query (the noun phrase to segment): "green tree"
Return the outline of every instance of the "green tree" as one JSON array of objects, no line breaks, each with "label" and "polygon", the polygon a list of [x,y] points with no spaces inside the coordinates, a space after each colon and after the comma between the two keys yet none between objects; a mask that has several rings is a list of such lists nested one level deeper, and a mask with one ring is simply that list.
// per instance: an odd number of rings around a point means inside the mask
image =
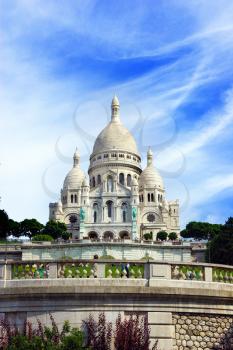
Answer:
[{"label": "green tree", "polygon": [[214,236],[219,234],[221,230],[221,225],[217,224],[212,224],[205,222],[197,222],[193,221],[186,225],[186,229],[182,230],[180,233],[183,238],[187,238],[204,239],[212,239]]},{"label": "green tree", "polygon": [[32,219],[27,219],[23,220],[20,224],[21,231],[21,235],[23,235],[27,236],[31,239],[34,236],[40,233],[41,231],[44,227],[44,225],[39,222],[35,219],[34,218]]},{"label": "green tree", "polygon": [[177,240],[178,237],[176,232],[170,232],[168,235],[168,239],[171,240]]},{"label": "green tree", "polygon": [[143,236],[144,239],[147,240],[152,240],[153,236],[153,233],[151,232],[147,232],[149,233],[145,233]]},{"label": "green tree", "polygon": [[19,222],[12,220],[14,219],[9,219],[8,234],[11,235],[15,236],[16,237],[20,237],[21,233],[21,226]]},{"label": "green tree", "polygon": [[62,233],[62,237],[61,235],[62,239],[67,240],[69,240],[70,236],[71,238],[71,233],[67,231],[63,231]]},{"label": "green tree", "polygon": [[4,240],[6,239],[9,227],[9,219],[7,213],[6,214],[5,210],[0,210],[0,239],[4,239]]},{"label": "green tree", "polygon": [[46,223],[46,224],[43,231],[44,234],[47,234],[53,237],[53,239],[56,239],[62,237],[62,236],[66,231],[67,233],[67,228],[65,224],[60,222],[56,222],[56,221],[51,220]]},{"label": "green tree", "polygon": [[45,234],[40,234],[33,236],[32,241],[36,241],[34,242],[41,241],[53,241],[53,237],[49,235]]},{"label": "green tree", "polygon": [[233,218],[231,217],[230,217],[221,228],[221,229],[220,233],[214,236],[213,238],[207,245],[206,260],[211,262],[214,263],[222,264],[233,265]]},{"label": "green tree", "polygon": [[157,234],[157,240],[165,241],[167,239],[168,233],[165,231],[159,231]]}]

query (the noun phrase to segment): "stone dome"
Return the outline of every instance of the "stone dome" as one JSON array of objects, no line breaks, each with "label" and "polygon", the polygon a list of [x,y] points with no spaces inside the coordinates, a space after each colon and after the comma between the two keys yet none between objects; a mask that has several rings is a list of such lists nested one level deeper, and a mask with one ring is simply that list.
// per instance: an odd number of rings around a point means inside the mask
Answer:
[{"label": "stone dome", "polygon": [[153,188],[156,186],[160,187],[162,189],[164,188],[163,181],[161,176],[156,168],[154,167],[153,162],[153,153],[151,149],[149,149],[147,155],[147,166],[142,172],[139,178],[139,185],[141,189],[141,187],[148,188]]},{"label": "stone dome", "polygon": [[129,129],[125,128],[121,122],[119,115],[119,103],[118,99],[115,95],[111,103],[112,110],[112,115],[111,120],[108,125],[104,128],[98,136],[95,142],[93,149],[93,155],[95,154],[104,152],[112,150],[118,150],[127,151],[138,155],[138,152],[136,142],[134,138],[128,130]]},{"label": "stone dome", "polygon": [[161,187],[159,188],[163,189],[163,182],[162,178],[156,168],[151,164],[144,169],[140,176],[139,181],[140,187],[144,187],[153,188],[156,186]]},{"label": "stone dome", "polygon": [[78,151],[76,150],[73,157],[74,164],[73,162],[73,168],[70,170],[65,178],[63,186],[63,189],[76,189],[82,186],[83,181],[85,178],[85,174],[80,167],[79,160],[80,159]]}]

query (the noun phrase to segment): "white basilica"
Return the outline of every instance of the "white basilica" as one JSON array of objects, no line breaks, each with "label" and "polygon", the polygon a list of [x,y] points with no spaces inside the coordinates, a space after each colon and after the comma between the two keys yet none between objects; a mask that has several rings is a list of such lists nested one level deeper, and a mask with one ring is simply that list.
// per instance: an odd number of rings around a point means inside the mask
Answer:
[{"label": "white basilica", "polygon": [[80,239],[86,238],[97,239],[113,239],[124,238],[140,240],[145,233],[152,233],[155,241],[157,232],[162,230],[179,233],[179,200],[171,201],[166,200],[163,180],[153,164],[153,152],[149,149],[147,155],[147,167],[142,172],[141,165],[141,158],[135,141],[132,135],[122,124],[119,114],[120,105],[116,95],[112,101],[111,107],[112,111],[111,120],[108,125],[104,128],[96,139],[90,159],[90,163],[88,171],[89,181],[80,166],[80,156],[76,150],[73,159],[73,167],[66,176],[61,193],[61,200],[57,203],[50,203],[49,207],[50,211],[49,219],[66,223],[73,236]]}]

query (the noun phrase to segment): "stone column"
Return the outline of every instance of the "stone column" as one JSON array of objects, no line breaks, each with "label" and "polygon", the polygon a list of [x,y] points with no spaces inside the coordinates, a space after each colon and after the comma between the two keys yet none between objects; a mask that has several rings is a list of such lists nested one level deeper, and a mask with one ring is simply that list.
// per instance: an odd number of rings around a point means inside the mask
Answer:
[{"label": "stone column", "polygon": [[151,343],[150,347],[152,348],[157,338],[158,342],[158,349],[163,350],[172,350],[173,348],[173,340],[175,336],[175,327],[172,323],[172,313],[170,312],[148,312],[148,324],[151,331],[150,333]]}]

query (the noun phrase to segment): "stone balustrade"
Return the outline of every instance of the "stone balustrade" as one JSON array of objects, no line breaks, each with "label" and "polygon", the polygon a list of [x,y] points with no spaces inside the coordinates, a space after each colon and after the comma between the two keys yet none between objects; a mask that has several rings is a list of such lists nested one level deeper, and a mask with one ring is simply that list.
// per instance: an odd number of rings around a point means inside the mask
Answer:
[{"label": "stone balustrade", "polygon": [[151,280],[155,279],[182,280],[225,283],[233,284],[233,267],[221,265],[194,263],[173,263],[149,261],[131,261],[103,260],[74,260],[42,261],[13,261],[0,262],[0,279],[5,280],[28,279],[58,279],[62,278],[69,279],[91,278],[124,279],[142,279]]}]

